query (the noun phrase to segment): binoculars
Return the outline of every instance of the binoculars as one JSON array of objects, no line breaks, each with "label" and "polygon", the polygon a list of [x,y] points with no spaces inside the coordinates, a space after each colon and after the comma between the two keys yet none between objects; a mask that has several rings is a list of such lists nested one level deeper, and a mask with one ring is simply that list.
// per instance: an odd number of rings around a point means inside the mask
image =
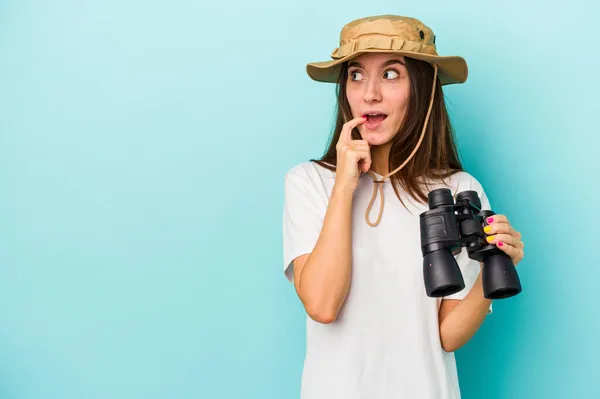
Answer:
[{"label": "binoculars", "polygon": [[465,286],[461,271],[454,256],[462,252],[462,246],[466,247],[469,258],[484,263],[481,271],[484,296],[488,299],[499,299],[511,297],[520,293],[522,289],[515,266],[509,256],[492,244],[488,243],[483,229],[487,224],[487,218],[495,213],[489,210],[481,210],[481,201],[476,191],[470,190],[457,193],[456,204],[449,188],[442,188],[431,191],[428,195],[429,210],[420,214],[421,247],[423,256],[423,269],[426,292],[429,297],[441,297],[461,291]]}]

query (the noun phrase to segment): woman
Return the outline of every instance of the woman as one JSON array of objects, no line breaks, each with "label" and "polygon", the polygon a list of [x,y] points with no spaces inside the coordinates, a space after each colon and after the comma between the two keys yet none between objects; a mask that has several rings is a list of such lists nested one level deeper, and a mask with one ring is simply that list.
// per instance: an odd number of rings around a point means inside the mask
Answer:
[{"label": "woman", "polygon": [[[293,285],[307,313],[307,347],[302,383],[302,399],[460,398],[454,352],[473,336],[492,309],[491,301],[483,296],[479,262],[469,259],[465,249],[456,256],[466,287],[460,292],[439,298],[427,297],[424,286],[420,242],[419,214],[427,210],[427,192],[445,186],[455,195],[463,190],[476,190],[481,200],[483,209],[492,209],[480,182],[462,169],[444,102],[441,85],[466,81],[468,67],[462,58],[437,56],[434,33],[417,19],[386,15],[364,18],[351,22],[342,29],[339,48],[332,53],[333,61],[308,64],[307,71],[313,80],[338,83],[337,120],[331,145],[321,159],[296,165],[286,174],[283,236],[285,274]],[[487,223],[487,240],[509,255],[515,265],[524,257],[521,236],[510,224],[505,215],[495,215]],[[371,210],[377,211],[377,218],[372,222]]]}]

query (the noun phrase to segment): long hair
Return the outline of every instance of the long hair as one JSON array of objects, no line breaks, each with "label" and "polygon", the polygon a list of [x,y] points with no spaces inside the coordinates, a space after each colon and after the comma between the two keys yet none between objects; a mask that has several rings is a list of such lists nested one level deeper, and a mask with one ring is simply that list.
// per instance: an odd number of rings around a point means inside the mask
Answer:
[{"label": "long hair", "polygon": [[[441,85],[438,78],[436,84],[434,101],[423,141],[413,158],[400,170],[390,177],[395,193],[403,204],[399,189],[403,190],[419,202],[427,203],[427,192],[423,184],[433,181],[441,181],[464,169],[459,158],[453,130],[445,104]],[[410,93],[405,116],[397,133],[392,140],[389,157],[389,170],[393,171],[407,159],[419,140],[429,105],[434,72],[433,67],[426,62],[404,57],[410,80]],[[321,159],[309,159],[330,170],[336,171],[337,156],[336,147],[343,125],[352,115],[346,95],[348,64],[343,63],[336,87],[337,100],[336,123],[327,149]],[[354,128],[352,132],[352,139],[362,139],[358,129]]]}]

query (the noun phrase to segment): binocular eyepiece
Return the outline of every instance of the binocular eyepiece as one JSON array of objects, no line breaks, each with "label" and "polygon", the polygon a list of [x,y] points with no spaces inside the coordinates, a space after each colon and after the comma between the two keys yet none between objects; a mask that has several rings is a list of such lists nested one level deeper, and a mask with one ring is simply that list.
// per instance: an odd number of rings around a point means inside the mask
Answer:
[{"label": "binocular eyepiece", "polygon": [[489,299],[498,299],[511,297],[520,293],[522,289],[515,266],[509,256],[492,244],[488,243],[483,229],[487,224],[487,218],[495,213],[489,210],[481,210],[481,201],[476,191],[470,190],[457,193],[456,204],[449,188],[440,188],[430,192],[428,196],[429,210],[420,214],[421,247],[423,256],[423,269],[426,292],[429,297],[442,297],[461,291],[465,286],[461,271],[454,256],[461,252],[463,245],[467,250],[469,258],[483,263],[482,276],[484,296]]}]

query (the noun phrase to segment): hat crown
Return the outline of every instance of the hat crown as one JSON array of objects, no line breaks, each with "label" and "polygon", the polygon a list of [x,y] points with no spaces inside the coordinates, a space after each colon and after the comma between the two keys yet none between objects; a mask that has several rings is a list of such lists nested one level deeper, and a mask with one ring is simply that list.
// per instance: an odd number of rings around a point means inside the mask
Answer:
[{"label": "hat crown", "polygon": [[380,15],[361,18],[347,23],[342,29],[340,35],[340,46],[348,44],[368,36],[387,36],[414,42],[421,42],[422,44],[432,46],[435,50],[435,36],[432,30],[427,26],[417,19],[405,16],[391,15]]},{"label": "hat crown", "polygon": [[341,70],[344,64],[353,59],[367,53],[376,53],[397,54],[410,58],[426,62],[438,67],[439,80],[442,85],[465,82],[468,74],[468,67],[463,57],[457,56],[442,56],[438,54],[435,34],[429,27],[416,18],[387,14],[385,15],[369,16],[349,22],[342,27],[340,34],[338,47],[331,52],[331,61],[314,62],[307,64],[307,72],[311,78],[317,81],[335,83],[339,82]]}]

